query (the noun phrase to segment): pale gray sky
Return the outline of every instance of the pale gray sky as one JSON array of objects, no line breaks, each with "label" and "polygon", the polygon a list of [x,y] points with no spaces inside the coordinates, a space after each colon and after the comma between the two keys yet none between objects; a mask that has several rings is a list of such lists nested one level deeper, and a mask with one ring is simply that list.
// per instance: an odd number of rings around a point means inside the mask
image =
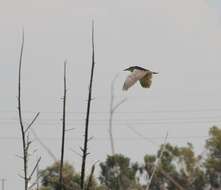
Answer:
[{"label": "pale gray sky", "polygon": [[[157,144],[161,143],[167,131],[169,132],[169,142],[180,145],[184,145],[188,142],[192,142],[198,153],[202,151],[209,127],[213,125],[220,125],[221,121],[221,88],[220,84],[221,76],[221,52],[220,2],[213,0],[187,0],[183,1],[179,0],[119,0],[106,1],[46,0],[0,0],[0,26],[1,30],[0,41],[0,84],[1,88],[0,99],[0,148],[2,152],[0,167],[0,178],[7,178],[6,189],[22,189],[24,183],[18,176],[22,168],[22,161],[14,155],[21,153],[20,133],[16,108],[18,62],[21,40],[21,31],[23,26],[25,31],[25,43],[22,76],[22,99],[25,118],[28,122],[35,112],[41,112],[40,117],[35,127],[37,133],[59,158],[61,125],[61,118],[63,85],[63,63],[66,58],[68,62],[68,127],[76,129],[67,134],[65,160],[69,160],[79,170],[81,160],[69,150],[70,147],[78,152],[82,142],[89,78],[89,73],[91,66],[91,20],[95,19],[95,46],[96,62],[93,93],[95,99],[92,103],[90,133],[95,139],[90,143],[89,150],[92,154],[88,158],[89,165],[97,160],[103,161],[110,152],[107,123],[109,106],[110,83],[114,76],[119,73],[115,88],[116,101],[127,96],[128,100],[119,108],[114,118],[114,129],[115,143],[117,152],[125,154],[135,160],[141,161],[146,153],[155,153],[158,148]],[[127,92],[122,92],[121,88],[127,74],[121,70],[132,65],[139,65],[161,73],[154,78],[152,88],[147,90],[136,85]],[[38,148],[38,155],[42,156],[41,169],[53,161],[36,141],[32,148]],[[145,136],[155,141],[156,146],[138,137],[127,126],[133,127]]]}]

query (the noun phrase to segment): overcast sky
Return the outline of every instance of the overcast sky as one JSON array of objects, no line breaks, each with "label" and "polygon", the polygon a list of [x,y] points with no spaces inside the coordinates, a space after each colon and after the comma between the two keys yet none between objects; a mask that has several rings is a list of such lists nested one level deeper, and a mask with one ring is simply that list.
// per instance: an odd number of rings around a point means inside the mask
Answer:
[{"label": "overcast sky", "polygon": [[[90,142],[89,150],[92,154],[88,158],[89,165],[97,160],[103,161],[110,152],[110,145],[108,137],[108,117],[111,81],[118,72],[119,76],[115,83],[115,102],[127,97],[127,101],[119,107],[114,117],[114,132],[116,152],[125,154],[135,160],[142,162],[145,153],[155,153],[168,130],[169,135],[168,142],[179,145],[184,145],[188,142],[193,142],[197,154],[203,151],[204,142],[208,135],[208,129],[214,125],[221,125],[221,88],[220,84],[221,78],[221,41],[220,2],[216,0],[142,0],[83,1],[71,0],[0,0],[0,85],[1,89],[0,98],[0,148],[1,152],[0,173],[0,178],[7,178],[6,189],[23,189],[23,181],[18,177],[18,173],[22,174],[22,162],[16,155],[22,152],[17,110],[17,94],[18,62],[21,43],[21,31],[24,26],[25,38],[24,56],[22,68],[22,104],[24,112],[24,119],[28,122],[36,112],[41,112],[39,118],[34,127],[37,134],[59,159],[60,155],[61,120],[63,84],[63,61],[67,60],[68,95],[67,100],[67,127],[76,129],[67,133],[65,160],[69,160],[79,171],[81,159],[68,149],[72,148],[80,153],[79,148],[83,143],[82,139],[91,62],[91,20],[95,19],[95,56],[96,62],[93,91],[92,113],[89,133],[95,138]],[[137,65],[159,72],[153,79],[152,87],[148,89],[141,89],[138,83],[127,92],[122,92],[122,85],[128,73],[122,71],[126,66]],[[48,165],[53,161],[36,140],[32,147],[38,149],[33,160],[42,155],[41,169]],[[154,142],[150,143],[135,134],[129,127],[131,127]]]}]

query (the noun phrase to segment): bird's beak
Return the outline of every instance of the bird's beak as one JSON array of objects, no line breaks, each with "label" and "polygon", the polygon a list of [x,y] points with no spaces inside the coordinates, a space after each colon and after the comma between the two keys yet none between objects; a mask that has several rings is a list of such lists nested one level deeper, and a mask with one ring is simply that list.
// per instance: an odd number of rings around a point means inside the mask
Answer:
[{"label": "bird's beak", "polygon": [[154,74],[160,74],[157,72],[151,72]]},{"label": "bird's beak", "polygon": [[127,69],[122,70],[124,71],[128,71],[128,67]]}]

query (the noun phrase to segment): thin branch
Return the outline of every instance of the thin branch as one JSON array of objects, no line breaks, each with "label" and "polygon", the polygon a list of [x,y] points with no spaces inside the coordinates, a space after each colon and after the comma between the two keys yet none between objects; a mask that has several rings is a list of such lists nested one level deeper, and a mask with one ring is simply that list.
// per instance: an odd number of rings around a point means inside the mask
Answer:
[{"label": "thin branch", "polygon": [[83,153],[84,151],[84,150],[81,146],[80,149]]},{"label": "thin branch", "polygon": [[22,60],[23,56],[24,42],[24,29],[22,32],[22,41],[20,53],[19,64],[19,71],[18,75],[19,73],[18,80],[18,104],[19,120],[21,128],[21,131],[24,131],[23,121],[22,118],[21,103],[21,74]]},{"label": "thin branch", "polygon": [[18,174],[17,174],[21,179],[25,179],[22,175]]},{"label": "thin branch", "polygon": [[88,138],[88,142],[94,139],[93,135],[92,137]]},{"label": "thin branch", "polygon": [[15,156],[23,160],[24,158],[24,157],[16,154]]},{"label": "thin branch", "polygon": [[39,185],[40,187],[39,180],[41,176],[40,174],[39,176],[39,163],[36,170],[36,190],[39,190]]},{"label": "thin branch", "polygon": [[66,132],[74,130],[76,128],[71,128],[69,129],[64,130],[66,131]]},{"label": "thin branch", "polygon": [[64,88],[63,105],[63,112],[62,129],[62,139],[61,154],[60,167],[59,178],[59,182],[60,190],[64,189],[63,188],[63,167],[64,157],[64,153],[65,137],[65,132],[66,122],[65,124],[66,118],[66,90],[67,92],[66,85],[66,60],[64,63]]},{"label": "thin branch", "polygon": [[127,100],[127,98],[122,99],[120,102],[119,102],[113,107],[112,112],[115,112],[117,108]]},{"label": "thin branch", "polygon": [[180,184],[175,181],[177,180],[175,180],[165,171],[161,168],[159,169],[161,170],[159,170],[164,177],[165,177],[174,184],[177,188],[177,189],[181,190],[185,190],[185,188],[183,188]]},{"label": "thin branch", "polygon": [[149,188],[151,184],[153,177],[154,176],[158,166],[160,162],[164,152],[166,143],[168,136],[168,131],[167,133],[164,140],[163,146],[158,159],[156,161],[152,174],[148,183],[146,187],[146,190],[149,190]]},{"label": "thin branch", "polygon": [[33,190],[32,189],[36,184],[36,190],[39,190],[39,180],[41,177],[41,175],[39,175],[39,163],[36,168],[36,173],[37,173],[35,181],[28,187],[29,190]]},{"label": "thin branch", "polygon": [[92,93],[92,89],[93,79],[95,63],[94,52],[94,21],[92,21],[92,63],[91,72],[90,81],[88,97],[87,108],[87,112],[85,125],[85,129],[84,144],[82,160],[81,173],[81,183],[80,181],[81,190],[85,189],[84,188],[85,169],[87,155],[88,155],[87,151],[88,147],[88,135],[89,125],[90,109]]},{"label": "thin branch", "polygon": [[118,107],[126,101],[126,98],[123,99],[114,106],[114,85],[116,80],[119,75],[120,74],[116,74],[114,78],[111,83],[111,92],[110,105],[109,120],[109,133],[111,148],[112,155],[116,154],[115,153],[114,141],[113,134],[113,128],[112,124],[114,112],[116,111]]},{"label": "thin branch", "polygon": [[33,119],[26,129],[25,130],[25,134],[27,132],[34,123],[38,117],[40,113],[41,112],[38,112]]},{"label": "thin branch", "polygon": [[87,187],[84,189],[88,190],[91,190],[93,179],[93,175],[95,170],[95,166],[97,162],[95,162],[92,166],[90,174],[88,181]]},{"label": "thin branch", "polygon": [[23,122],[22,116],[21,99],[21,76],[22,60],[23,56],[24,42],[24,29],[22,32],[22,41],[20,54],[19,63],[18,83],[18,106],[19,120],[21,131],[22,137],[23,155],[23,159],[24,165],[23,163],[24,171],[24,176],[25,190],[27,190],[28,186],[27,170],[28,170],[27,162],[27,158],[26,143],[25,132]]},{"label": "thin branch", "polygon": [[[184,188],[175,180],[165,171],[161,168],[159,168],[159,170],[161,173],[163,175],[169,180],[180,190],[184,190]],[[150,139],[144,136],[133,128],[131,127],[127,127],[130,129],[136,134],[140,137],[144,139],[145,140],[146,140],[154,145],[157,145],[157,143],[156,143]],[[167,153],[171,154],[172,153],[168,150],[166,150],[166,146],[163,147],[165,147],[164,152],[167,151]]]},{"label": "thin branch", "polygon": [[39,164],[41,159],[41,156],[37,161],[34,168],[33,169],[28,179],[30,180],[31,179]]},{"label": "thin branch", "polygon": [[[28,188],[28,190],[32,190],[32,189],[36,184],[37,186],[37,182],[36,181],[32,183]],[[37,188],[36,190],[38,190]]]}]

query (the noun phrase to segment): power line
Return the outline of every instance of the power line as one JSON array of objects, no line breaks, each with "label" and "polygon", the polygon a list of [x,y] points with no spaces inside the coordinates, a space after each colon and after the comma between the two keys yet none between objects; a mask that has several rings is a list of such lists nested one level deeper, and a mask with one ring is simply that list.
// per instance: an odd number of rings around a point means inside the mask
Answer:
[{"label": "power line", "polygon": [[[167,138],[170,139],[183,140],[188,139],[205,139],[210,137],[208,136],[182,136],[172,136]],[[145,139],[139,138],[131,137],[116,137],[115,140],[122,141],[142,141]],[[19,137],[0,137],[0,140],[21,140],[21,138]],[[41,140],[48,140],[52,141],[56,140],[61,140],[61,138],[57,137],[42,137]],[[109,138],[107,137],[94,137],[93,140],[98,141],[109,141]],[[71,137],[73,138],[68,138],[65,140],[70,141],[82,141],[83,139],[84,138],[75,137]],[[163,137],[146,137],[144,138],[159,140],[165,138]],[[33,141],[35,140],[34,138]]]},{"label": "power line", "polygon": [[[202,108],[184,109],[158,109],[142,111],[129,111],[131,112],[125,111],[121,111],[115,113],[117,114],[128,114],[145,113],[174,113],[181,112],[179,113],[188,112],[206,112],[221,111],[221,108],[213,108],[209,107],[211,108]],[[58,111],[40,111],[41,113],[50,114],[62,114],[62,112]],[[68,114],[86,114],[86,112],[84,111],[67,111]],[[109,111],[92,111],[91,114],[109,114]],[[16,113],[16,111],[14,110],[0,110],[0,113]],[[23,113],[35,113],[35,111],[31,110],[24,110]]]},{"label": "power line", "polygon": [[[149,118],[142,118],[126,119],[128,118],[120,119],[115,119],[112,121],[119,121],[123,122],[128,121],[128,122],[137,121],[143,121],[141,122],[150,121],[179,121],[179,120],[183,121],[202,120],[217,119],[215,120],[221,119],[221,115],[217,115],[215,116],[205,116],[187,117],[167,117],[161,118],[163,117]],[[19,121],[18,118],[13,118],[8,117],[10,118],[0,118],[0,122],[3,121]],[[59,121],[59,119],[53,118],[41,118],[37,121]],[[68,118],[67,121],[78,122],[85,121],[85,119],[72,118]],[[99,118],[95,119],[91,119],[90,121],[102,122],[110,120],[108,119],[110,118],[102,119]],[[26,120],[31,120],[30,118],[26,118]]]},{"label": "power line", "polygon": [[[165,127],[166,124],[166,126],[179,125],[176,127],[192,127],[193,125],[199,127],[210,127],[213,125],[217,125],[221,124],[221,118],[220,120],[216,120],[198,121],[174,121],[166,122],[168,121],[154,122],[132,122],[129,124],[135,125],[139,127],[143,127],[148,128],[153,126],[156,127]],[[51,123],[49,123],[39,122],[38,125],[52,127],[57,127],[61,124],[59,122]],[[16,126],[16,123],[2,122],[0,122],[0,128],[5,127],[12,126],[12,127]],[[90,125],[93,125],[93,127],[102,127],[107,125],[107,123],[94,123],[92,121]],[[67,125],[73,125],[76,127],[82,127],[83,124],[84,126],[84,123],[79,123],[67,122]],[[115,126],[124,127],[127,122],[124,123],[124,122],[121,123],[113,122]],[[206,124],[206,126],[204,125],[199,126],[199,124]],[[180,125],[182,124],[189,124],[187,125]],[[208,126],[209,125],[211,126]]]}]

